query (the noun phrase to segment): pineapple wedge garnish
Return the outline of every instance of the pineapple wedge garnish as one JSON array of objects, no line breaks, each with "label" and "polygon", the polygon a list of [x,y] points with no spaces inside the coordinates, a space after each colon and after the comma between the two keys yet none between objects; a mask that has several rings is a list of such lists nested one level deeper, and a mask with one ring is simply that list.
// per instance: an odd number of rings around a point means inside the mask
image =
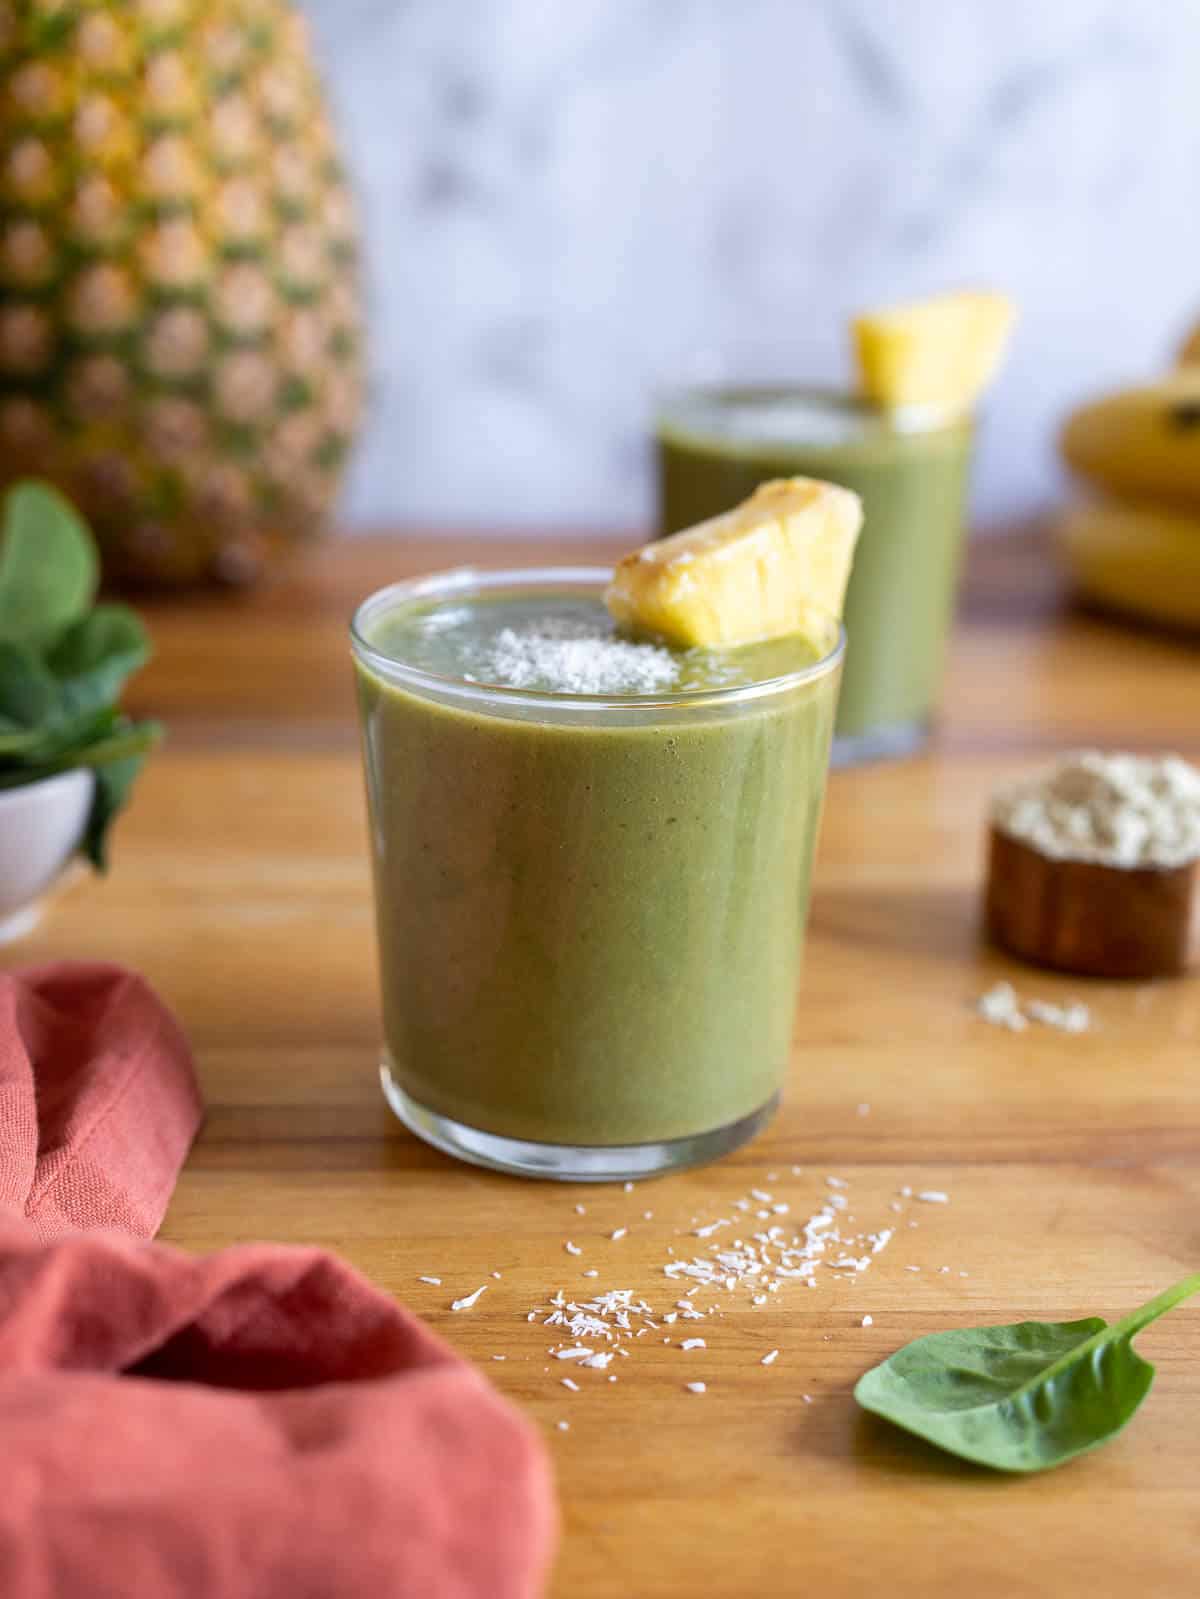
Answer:
[{"label": "pineapple wedge garnish", "polygon": [[726,647],[800,633],[823,655],[830,649],[841,613],[855,545],[862,522],[862,505],[856,493],[815,479],[796,477],[762,483],[751,497],[735,509],[635,551],[619,561],[605,597],[610,613],[625,631],[658,638],[678,647]]},{"label": "pineapple wedge garnish", "polygon": [[999,292],[956,292],[865,313],[853,319],[852,332],[862,393],[876,404],[889,409],[912,408],[951,418],[968,414],[997,371],[1004,355],[1016,314],[1014,303]]}]

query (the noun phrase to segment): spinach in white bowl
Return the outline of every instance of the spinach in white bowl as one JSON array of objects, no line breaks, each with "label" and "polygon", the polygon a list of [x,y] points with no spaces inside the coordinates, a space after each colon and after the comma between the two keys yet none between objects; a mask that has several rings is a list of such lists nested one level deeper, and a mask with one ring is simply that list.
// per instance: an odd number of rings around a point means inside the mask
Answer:
[{"label": "spinach in white bowl", "polygon": [[148,752],[162,735],[158,723],[133,720],[121,709],[120,698],[127,679],[150,658],[150,642],[141,620],[128,606],[96,602],[100,563],[89,529],[66,499],[50,486],[27,480],[9,488],[0,513],[0,792],[38,783],[63,772],[89,770],[93,775],[92,796],[78,847],[98,870],[106,868],[109,831]]}]

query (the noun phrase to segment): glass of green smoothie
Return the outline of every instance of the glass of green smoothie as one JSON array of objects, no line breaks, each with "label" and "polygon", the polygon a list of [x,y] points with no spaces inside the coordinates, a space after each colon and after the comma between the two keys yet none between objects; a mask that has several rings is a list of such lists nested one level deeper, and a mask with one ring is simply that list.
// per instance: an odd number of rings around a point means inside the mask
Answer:
[{"label": "glass of green smoothie", "polygon": [[844,619],[848,642],[835,729],[834,764],[905,754],[923,744],[934,714],[953,609],[961,549],[973,430],[969,417],[947,422],[912,412],[887,411],[843,392],[793,386],[712,384],[687,387],[664,397],[656,423],[660,534],[668,534],[729,509],[765,480],[799,474],[836,482],[860,494],[866,514],[846,597]]},{"label": "glass of green smoothie", "polygon": [[843,649],[841,629],[832,621],[822,651],[797,635],[729,650],[677,649],[620,638],[602,600],[610,571],[570,568],[530,571],[460,570],[384,589],[361,605],[352,626],[365,762],[380,954],[384,1030],[383,1091],[400,1120],[434,1146],[473,1163],[526,1175],[590,1181],[639,1177],[714,1158],[747,1140],[772,1116],[789,1064],[798,972]]}]

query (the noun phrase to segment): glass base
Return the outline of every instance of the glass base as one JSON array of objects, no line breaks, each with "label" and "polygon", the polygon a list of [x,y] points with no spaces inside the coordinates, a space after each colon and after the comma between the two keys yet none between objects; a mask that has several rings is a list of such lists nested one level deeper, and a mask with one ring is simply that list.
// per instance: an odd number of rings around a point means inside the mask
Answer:
[{"label": "glass base", "polygon": [[418,1103],[397,1084],[385,1059],[381,1066],[381,1084],[388,1104],[407,1129],[440,1151],[471,1164],[508,1174],[570,1182],[601,1182],[647,1178],[715,1160],[749,1141],[772,1119],[779,1102],[778,1094],[749,1116],[718,1129],[678,1139],[630,1145],[592,1146],[545,1143],[511,1138],[466,1126]]},{"label": "glass base", "polygon": [[922,748],[930,737],[932,723],[927,719],[919,719],[906,723],[871,729],[861,733],[840,735],[835,732],[831,754],[831,767],[840,768],[880,760],[898,759],[913,754]]}]

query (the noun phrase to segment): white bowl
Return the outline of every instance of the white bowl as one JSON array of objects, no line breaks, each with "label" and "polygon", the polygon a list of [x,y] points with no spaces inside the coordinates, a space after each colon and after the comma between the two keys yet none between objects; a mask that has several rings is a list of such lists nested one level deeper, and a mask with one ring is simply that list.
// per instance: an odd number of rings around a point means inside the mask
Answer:
[{"label": "white bowl", "polygon": [[0,789],[0,943],[19,937],[33,926],[38,916],[38,902],[68,865],[81,843],[92,802],[94,778],[90,769],[74,769],[18,788]]}]

